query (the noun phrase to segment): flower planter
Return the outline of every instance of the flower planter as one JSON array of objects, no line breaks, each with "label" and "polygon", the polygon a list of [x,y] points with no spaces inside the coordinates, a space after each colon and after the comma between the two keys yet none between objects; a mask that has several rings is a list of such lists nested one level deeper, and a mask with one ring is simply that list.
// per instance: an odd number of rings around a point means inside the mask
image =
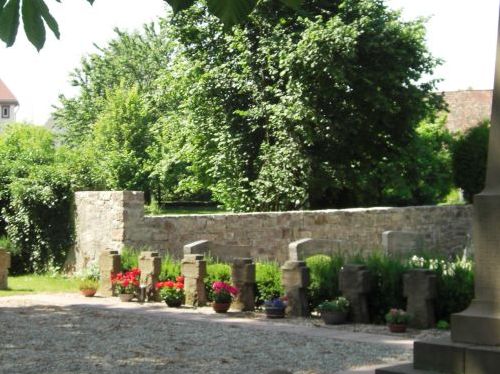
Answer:
[{"label": "flower planter", "polygon": [[79,291],[82,292],[80,293],[86,297],[92,297],[96,294],[96,290],[94,289],[83,289]]},{"label": "flower planter", "polygon": [[345,312],[330,310],[332,311],[321,311],[321,317],[326,325],[334,325],[341,324],[345,323],[347,315],[347,313]]},{"label": "flower planter", "polygon": [[134,298],[134,294],[119,294],[119,297],[122,302],[129,302]]},{"label": "flower planter", "polygon": [[165,300],[165,304],[166,303],[168,307],[175,308],[176,308],[180,307],[183,303],[183,301],[181,300]]},{"label": "flower planter", "polygon": [[229,310],[231,303],[220,303],[214,302],[212,305],[215,312],[218,313],[225,313]]},{"label": "flower planter", "polygon": [[279,307],[265,307],[265,311],[267,319],[268,318],[284,318],[285,316],[285,308]]},{"label": "flower planter", "polygon": [[408,325],[402,324],[388,324],[390,332],[395,333],[402,333],[406,332],[407,326]]}]

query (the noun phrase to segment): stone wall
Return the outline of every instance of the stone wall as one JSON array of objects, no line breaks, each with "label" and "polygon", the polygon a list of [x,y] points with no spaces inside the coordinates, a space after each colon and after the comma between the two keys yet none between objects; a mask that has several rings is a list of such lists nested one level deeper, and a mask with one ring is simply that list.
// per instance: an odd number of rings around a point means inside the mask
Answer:
[{"label": "stone wall", "polygon": [[382,248],[382,232],[389,230],[416,232],[422,234],[425,249],[438,249],[448,254],[464,249],[471,226],[472,206],[431,206],[396,208],[362,208],[338,210],[202,215],[144,216],[144,205],[142,192],[76,192],[76,227],[77,241],[75,249],[77,268],[83,267],[90,261],[96,259],[100,250],[119,250],[125,245],[136,247],[147,246],[162,253],[169,252],[178,258],[182,257],[183,245],[199,240],[209,240],[221,248],[216,252],[230,251],[237,246],[251,246],[253,258],[274,259],[282,263],[288,259],[288,245],[295,240],[306,238],[340,240],[343,250],[367,252]]}]

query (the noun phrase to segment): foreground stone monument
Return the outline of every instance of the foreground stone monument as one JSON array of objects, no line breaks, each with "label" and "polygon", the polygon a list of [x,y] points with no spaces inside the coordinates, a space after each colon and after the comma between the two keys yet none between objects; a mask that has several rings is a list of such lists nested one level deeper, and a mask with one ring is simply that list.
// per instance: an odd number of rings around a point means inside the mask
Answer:
[{"label": "foreground stone monument", "polygon": [[370,323],[370,317],[368,307],[368,294],[372,287],[370,273],[365,265],[347,264],[341,270],[339,276],[339,288],[345,298],[346,297],[350,302],[353,321],[356,323]]},{"label": "foreground stone monument", "polygon": [[403,278],[404,288],[404,295],[407,299],[407,305],[406,310],[411,317],[410,326],[421,329],[424,329],[434,327],[435,323],[435,311],[434,302],[437,295],[437,278],[434,272],[430,270],[420,269],[414,269],[406,273]]},{"label": "foreground stone monument", "polygon": [[309,285],[309,270],[304,261],[287,261],[282,267],[282,283],[285,291],[285,295],[288,300],[288,305],[286,309],[286,313],[291,316],[304,317],[309,316],[307,293],[307,289]]},{"label": "foreground stone monument", "polygon": [[102,251],[99,258],[100,280],[99,292],[101,296],[113,296],[114,290],[111,281],[111,275],[117,273],[121,271],[121,257],[118,251]]},{"label": "foreground stone monument", "polygon": [[414,363],[377,370],[378,374],[401,373],[414,373],[437,372],[451,374],[495,374],[500,373],[500,181],[500,18],[499,20],[495,76],[486,180],[485,189],[474,197],[473,218],[473,240],[475,252],[475,297],[470,306],[463,312],[453,315],[451,321],[451,339],[445,339],[414,343]]},{"label": "foreground stone monument", "polygon": [[235,287],[238,288],[239,292],[232,303],[231,308],[237,311],[253,311],[255,308],[255,284],[256,280],[255,275],[255,265],[251,258],[238,258],[233,260],[232,269],[232,282]]},{"label": "foreground stone monument", "polygon": [[11,256],[9,252],[0,249],[0,290],[6,290],[8,287],[8,269],[10,268],[11,264]]}]

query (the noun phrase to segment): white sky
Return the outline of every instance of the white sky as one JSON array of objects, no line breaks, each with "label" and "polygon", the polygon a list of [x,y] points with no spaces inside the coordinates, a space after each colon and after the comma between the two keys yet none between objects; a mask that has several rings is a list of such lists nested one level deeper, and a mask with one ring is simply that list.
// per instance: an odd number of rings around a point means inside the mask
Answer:
[{"label": "white sky", "polygon": [[[58,41],[49,31],[45,47],[39,53],[29,44],[24,35],[24,30],[20,30],[16,44],[9,49],[0,44],[0,76],[17,97],[21,105],[18,114],[18,120],[42,124],[46,122],[52,110],[52,105],[58,103],[58,95],[62,93],[69,94],[73,92],[69,84],[69,73],[78,66],[82,56],[95,51],[94,44],[103,45],[114,36],[113,30],[116,26],[123,30],[132,30],[140,28],[143,23],[151,22],[164,13],[165,5],[164,0],[96,0],[92,8],[85,0],[71,0],[59,4],[54,1],[47,1],[53,14],[58,21],[62,39]],[[439,86],[439,90],[476,89],[490,89],[493,85],[494,64],[499,8],[499,0],[477,0],[473,2],[469,0],[385,0],[391,8],[403,9],[403,17],[408,20],[421,16],[432,17],[428,23],[428,46],[433,55],[444,60],[444,65],[437,69],[434,76],[443,79]]]}]

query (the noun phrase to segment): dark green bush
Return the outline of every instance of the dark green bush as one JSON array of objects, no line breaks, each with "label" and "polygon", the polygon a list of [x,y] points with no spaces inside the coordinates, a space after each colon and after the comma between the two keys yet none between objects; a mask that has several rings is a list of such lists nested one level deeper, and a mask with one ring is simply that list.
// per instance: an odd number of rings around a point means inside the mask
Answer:
[{"label": "dark green bush", "polygon": [[310,285],[308,289],[309,303],[311,310],[316,308],[320,303],[326,300],[331,300],[340,295],[338,282],[339,272],[345,261],[344,256],[340,254],[338,254],[332,257],[324,255],[316,255],[306,259],[306,263],[310,271]]},{"label": "dark green bush", "polygon": [[279,264],[275,262],[258,262],[256,265],[256,304],[261,305],[266,300],[271,300],[282,295],[283,293],[283,288],[281,284],[281,272]]},{"label": "dark green bush", "polygon": [[485,183],[489,130],[490,126],[489,121],[486,120],[478,124],[478,126],[470,129],[462,135],[458,137],[453,147],[453,171],[455,184],[463,190],[464,197],[468,202],[472,202],[473,196],[483,190]]},{"label": "dark green bush", "polygon": [[9,275],[18,275],[24,273],[23,260],[22,262],[21,250],[14,245],[8,238],[7,236],[0,236],[0,248],[5,250],[11,254],[11,266],[9,269]]}]

